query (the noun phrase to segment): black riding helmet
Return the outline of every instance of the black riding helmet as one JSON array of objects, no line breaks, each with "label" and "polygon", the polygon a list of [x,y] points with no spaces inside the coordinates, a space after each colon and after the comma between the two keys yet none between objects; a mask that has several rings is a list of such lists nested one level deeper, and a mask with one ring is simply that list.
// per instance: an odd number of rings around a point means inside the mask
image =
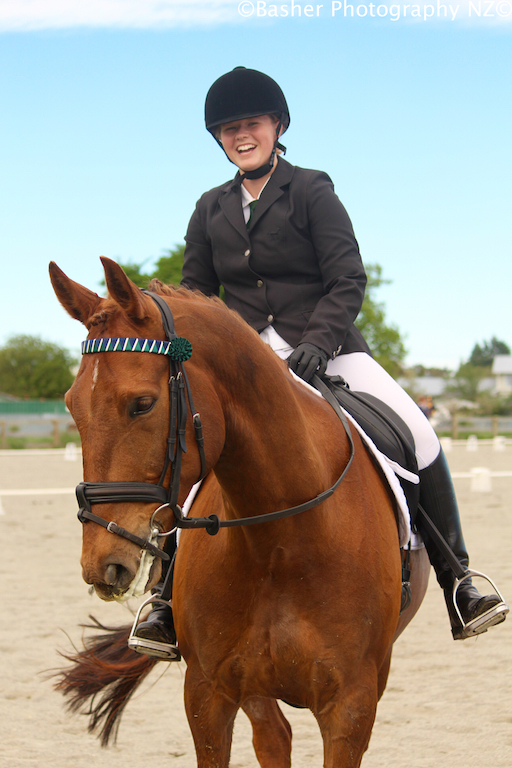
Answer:
[{"label": "black riding helmet", "polygon": [[270,172],[272,168],[277,147],[285,153],[286,149],[278,140],[280,128],[287,129],[290,121],[289,110],[282,90],[272,78],[261,72],[243,67],[238,67],[217,79],[208,91],[205,104],[205,121],[207,130],[212,134],[222,148],[222,142],[216,137],[216,131],[221,125],[238,120],[268,114],[277,116],[279,121],[276,130],[276,138],[271,156],[268,163],[253,171],[244,173],[245,178],[258,178]]}]

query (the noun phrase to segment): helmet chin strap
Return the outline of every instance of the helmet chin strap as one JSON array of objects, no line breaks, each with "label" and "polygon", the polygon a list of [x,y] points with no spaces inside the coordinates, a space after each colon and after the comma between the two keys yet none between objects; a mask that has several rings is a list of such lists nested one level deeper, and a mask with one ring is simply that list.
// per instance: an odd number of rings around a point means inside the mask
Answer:
[{"label": "helmet chin strap", "polygon": [[251,180],[260,178],[270,173],[273,168],[276,155],[276,145],[274,145],[269,161],[269,162],[263,165],[258,168],[251,171],[245,171],[242,175],[242,179],[249,179]]},{"label": "helmet chin strap", "polygon": [[[245,172],[241,172],[241,182],[245,179],[249,179],[251,180],[260,178],[268,174],[273,170],[277,149],[281,150],[284,155],[286,152],[286,147],[279,142],[279,133],[283,123],[280,120],[276,128],[276,138],[268,163],[265,164],[254,170]],[[222,148],[222,143],[218,140],[218,141]]]}]

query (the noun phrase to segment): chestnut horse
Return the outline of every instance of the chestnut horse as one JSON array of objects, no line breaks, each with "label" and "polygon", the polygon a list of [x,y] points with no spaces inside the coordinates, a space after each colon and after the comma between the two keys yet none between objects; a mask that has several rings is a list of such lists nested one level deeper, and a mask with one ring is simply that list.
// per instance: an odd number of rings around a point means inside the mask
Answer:
[{"label": "chestnut horse", "polygon": [[[252,722],[256,755],[262,768],[282,768],[291,765],[291,730],[276,700],[311,709],[318,722],[323,739],[326,768],[359,766],[369,742],[378,702],[386,686],[393,642],[417,611],[426,589],[429,566],[425,550],[412,551],[412,604],[401,614],[401,563],[395,503],[375,463],[353,429],[355,452],[350,468],[332,495],[307,511],[272,522],[223,528],[213,537],[200,530],[182,531],[174,574],[173,605],[179,646],[186,664],[185,705],[200,768],[228,768],[234,719],[241,707]],[[305,503],[333,486],[350,460],[349,440],[331,406],[294,379],[285,365],[245,322],[219,300],[152,281],[151,289],[171,308],[177,331],[192,343],[192,356],[184,365],[195,405],[203,423],[206,477],[190,513],[193,519],[216,514],[221,522],[264,515]],[[156,486],[163,468],[169,432],[169,367],[165,356],[97,350],[85,355],[66,401],[81,434],[85,480],[89,483],[137,482]],[[90,338],[166,339],[159,309],[151,297],[134,285],[114,261],[102,259],[110,298],[104,299],[69,279],[54,263],[49,266],[54,289],[65,310],[88,328]],[[141,546],[89,521],[83,526],[82,575],[103,600],[122,599],[140,577]],[[95,692],[114,679],[138,681],[156,662],[126,649],[123,631],[82,651],[60,685],[77,707],[93,690],[85,684],[98,676]],[[149,540],[151,517],[158,503],[145,500],[120,503],[106,499],[94,507],[103,522],[113,520],[141,540]],[[201,473],[201,457],[191,419],[187,421],[177,504],[181,505]],[[96,718],[107,717],[107,735],[131,693],[131,682],[110,708],[103,704]],[[162,559],[153,556],[144,580],[142,591],[149,591],[161,578]],[[176,515],[166,505],[158,512],[156,524],[162,532],[171,529]]]}]

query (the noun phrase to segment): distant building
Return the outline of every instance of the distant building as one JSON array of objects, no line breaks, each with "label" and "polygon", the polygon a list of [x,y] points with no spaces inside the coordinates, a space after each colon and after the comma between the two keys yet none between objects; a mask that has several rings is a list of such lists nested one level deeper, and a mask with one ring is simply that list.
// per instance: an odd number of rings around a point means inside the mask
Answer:
[{"label": "distant building", "polygon": [[403,377],[398,379],[398,383],[404,387],[411,387],[417,394],[422,396],[439,397],[444,393],[446,387],[450,380],[449,379],[436,376],[421,376],[410,379]]},{"label": "distant building", "polygon": [[494,378],[494,393],[505,396],[512,394],[512,355],[496,355],[494,358],[492,368],[492,374]]},{"label": "distant building", "polygon": [[[412,391],[415,396],[423,396],[435,398],[441,398],[445,396],[447,387],[455,382],[453,375],[449,377],[427,376],[421,376],[410,379],[403,377],[398,379],[398,383],[403,387]],[[495,377],[485,377],[478,383],[478,392],[491,391],[497,393]],[[510,377],[510,389],[506,392],[512,392],[512,376]]]}]

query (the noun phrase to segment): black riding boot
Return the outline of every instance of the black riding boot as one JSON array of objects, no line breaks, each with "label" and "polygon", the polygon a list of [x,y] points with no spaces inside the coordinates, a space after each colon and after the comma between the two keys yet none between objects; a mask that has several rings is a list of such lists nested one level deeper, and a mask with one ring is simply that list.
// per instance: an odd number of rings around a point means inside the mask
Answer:
[{"label": "black riding boot", "polygon": [[[166,543],[164,550],[171,556],[170,573],[165,579],[153,588],[152,593],[156,599],[147,618],[133,629],[128,644],[133,650],[153,657],[170,661],[181,661],[181,655],[177,645],[177,639],[174,624],[172,608],[169,601],[172,590],[172,579],[174,563],[175,541],[174,535]],[[163,591],[165,592],[165,597],[169,599],[160,599]]]},{"label": "black riding boot", "polygon": [[[419,513],[417,524],[426,546],[430,561],[436,573],[438,582],[443,589],[452,627],[452,632],[454,640],[463,639],[486,631],[490,627],[503,621],[509,609],[507,604],[496,594],[482,596],[473,585],[470,578],[464,578],[456,589],[455,600],[463,620],[462,624],[454,603],[454,586],[456,582],[456,576]],[[464,541],[455,493],[446,459],[442,450],[435,461],[427,468],[419,472],[420,482],[420,505],[437,528],[455,555],[464,572],[468,570],[469,560]],[[472,626],[467,626],[479,617],[479,621]]]}]

